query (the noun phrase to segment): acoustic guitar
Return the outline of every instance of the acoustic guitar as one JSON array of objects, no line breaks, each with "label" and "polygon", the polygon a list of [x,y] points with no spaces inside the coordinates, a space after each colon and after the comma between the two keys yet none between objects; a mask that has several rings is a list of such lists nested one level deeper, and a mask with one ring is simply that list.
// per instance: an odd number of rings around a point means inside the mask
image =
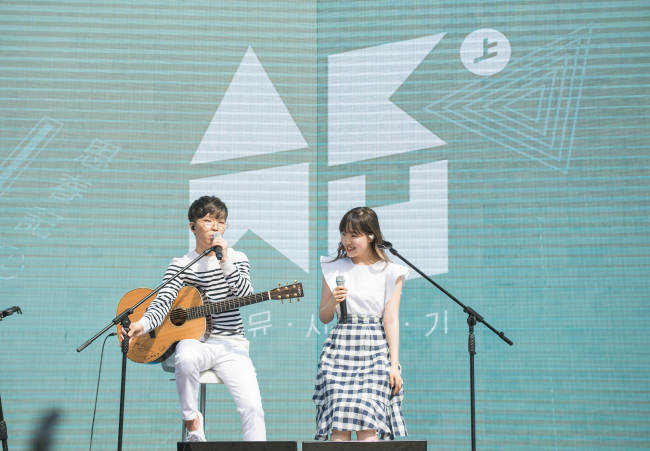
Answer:
[{"label": "acoustic guitar", "polygon": [[[282,301],[303,297],[302,284],[295,281],[292,285],[280,286],[272,290],[264,292],[217,302],[205,302],[206,297],[202,289],[190,286],[185,286],[180,290],[167,315],[160,326],[150,332],[131,340],[129,344],[128,359],[138,363],[155,363],[164,361],[173,353],[178,342],[185,339],[196,339],[202,342],[206,341],[210,335],[212,328],[212,320],[211,315],[273,299]],[[139,288],[126,293],[119,303],[117,310],[118,315],[138,302],[149,294],[152,290],[145,288]],[[156,297],[152,297],[136,308],[130,318],[133,323],[142,318],[146,310]],[[117,325],[117,330],[120,343],[122,342],[121,325]]]}]

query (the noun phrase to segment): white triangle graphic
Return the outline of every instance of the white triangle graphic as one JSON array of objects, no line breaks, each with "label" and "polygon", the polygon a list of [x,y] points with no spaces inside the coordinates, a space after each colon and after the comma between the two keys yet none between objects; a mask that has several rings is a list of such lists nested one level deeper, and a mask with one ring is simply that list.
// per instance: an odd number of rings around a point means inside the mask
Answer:
[{"label": "white triangle graphic", "polygon": [[308,145],[284,103],[250,45],[223,97],[201,142],[190,164],[192,165],[306,148]]}]

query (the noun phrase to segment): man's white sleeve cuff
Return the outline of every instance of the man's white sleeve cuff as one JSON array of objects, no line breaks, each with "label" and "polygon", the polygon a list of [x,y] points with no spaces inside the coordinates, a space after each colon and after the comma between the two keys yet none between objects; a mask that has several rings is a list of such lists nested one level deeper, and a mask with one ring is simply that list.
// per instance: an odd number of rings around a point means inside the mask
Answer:
[{"label": "man's white sleeve cuff", "polygon": [[145,317],[144,317],[139,320],[143,327],[143,335],[151,331],[151,325],[149,319]]},{"label": "man's white sleeve cuff", "polygon": [[236,268],[232,261],[230,259],[223,263],[219,262],[219,264],[225,276],[228,276],[234,272],[235,272]]}]

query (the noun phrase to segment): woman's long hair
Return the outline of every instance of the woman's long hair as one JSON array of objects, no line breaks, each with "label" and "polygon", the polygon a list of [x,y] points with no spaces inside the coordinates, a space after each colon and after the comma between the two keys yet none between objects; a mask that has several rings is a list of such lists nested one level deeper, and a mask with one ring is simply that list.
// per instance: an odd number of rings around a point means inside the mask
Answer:
[{"label": "woman's long hair", "polygon": [[[382,242],[383,238],[376,213],[370,207],[356,207],[347,212],[340,221],[339,228],[340,234],[349,233],[359,235],[374,235],[374,238],[370,244],[370,248],[373,260],[378,261],[390,262],[384,251],[378,247],[378,243]],[[337,250],[337,255],[332,262],[336,261],[343,258],[347,258],[347,252],[343,244],[339,243]]]}]

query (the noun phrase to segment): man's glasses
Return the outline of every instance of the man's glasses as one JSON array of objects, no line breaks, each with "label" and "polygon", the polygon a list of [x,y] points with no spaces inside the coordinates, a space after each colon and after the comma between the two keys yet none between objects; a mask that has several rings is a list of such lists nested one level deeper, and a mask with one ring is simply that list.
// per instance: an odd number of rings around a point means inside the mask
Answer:
[{"label": "man's glasses", "polygon": [[228,224],[224,222],[218,222],[211,220],[198,220],[197,223],[202,223],[204,228],[208,230],[212,230],[216,223],[218,229],[223,229],[224,231],[228,228]]}]

